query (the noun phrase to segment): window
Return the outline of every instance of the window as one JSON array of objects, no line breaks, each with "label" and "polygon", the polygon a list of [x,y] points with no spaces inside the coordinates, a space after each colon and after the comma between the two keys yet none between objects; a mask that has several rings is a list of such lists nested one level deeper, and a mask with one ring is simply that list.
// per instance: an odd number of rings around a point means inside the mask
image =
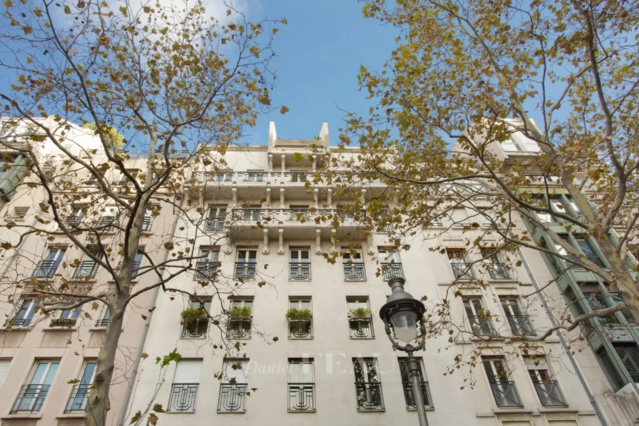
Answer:
[{"label": "window", "polygon": [[5,382],[7,375],[8,375],[11,363],[11,359],[0,359],[0,386],[2,386]]},{"label": "window", "polygon": [[261,220],[262,219],[261,214],[261,210],[260,206],[249,206],[251,207],[246,207],[241,210],[242,215],[241,216],[240,220],[245,221],[256,222]]},{"label": "window", "polygon": [[358,339],[363,338],[370,338],[374,337],[372,323],[371,312],[368,299],[366,298],[347,298],[348,313],[348,317],[350,333],[350,337]]},{"label": "window", "polygon": [[517,298],[511,297],[502,297],[501,300],[501,304],[511,329],[513,336],[533,336],[536,334],[527,315],[523,315]]},{"label": "window", "polygon": [[472,279],[473,275],[471,267],[466,260],[466,253],[465,249],[448,248],[447,253],[449,260],[450,264],[452,268],[455,279],[464,280]]},{"label": "window", "polygon": [[101,254],[98,247],[89,246],[88,248],[92,255],[86,254],[85,255],[83,260],[80,264],[74,271],[73,278],[77,279],[86,278],[93,278],[96,274],[99,266],[95,259],[91,257],[91,255],[96,258],[101,259]]},{"label": "window", "polygon": [[314,412],[316,408],[315,403],[314,365],[314,359],[289,359],[288,384],[288,412]]},{"label": "window", "polygon": [[219,247],[201,247],[198,260],[196,262],[196,271],[194,275],[196,280],[205,280],[214,279],[217,275],[217,271],[220,264],[219,259]]},{"label": "window", "polygon": [[291,247],[290,252],[290,272],[289,279],[292,281],[309,281],[311,277],[310,248],[306,247]]},{"label": "window", "polygon": [[295,205],[291,204],[289,209],[288,220],[291,221],[296,221],[304,223],[311,219],[309,205]]},{"label": "window", "polygon": [[293,298],[289,300],[289,309],[286,314],[289,326],[289,338],[294,339],[307,339],[312,338],[312,314],[311,299],[306,298],[302,299]]},{"label": "window", "polygon": [[486,268],[492,280],[510,280],[510,275],[505,264],[501,261],[498,255],[493,248],[483,247],[485,248],[481,248],[481,252],[482,256],[485,260]]},{"label": "window", "polygon": [[203,337],[207,334],[209,319],[207,314],[210,313],[211,303],[210,298],[199,298],[202,300],[192,299],[191,300],[188,308],[181,312],[182,319],[181,323],[183,327],[181,337],[184,338],[198,338]]},{"label": "window", "polygon": [[463,208],[456,208],[449,211],[449,217],[453,224],[453,227],[462,227],[468,224],[468,216],[466,210]]},{"label": "window", "polygon": [[263,171],[259,170],[248,170],[246,174],[246,182],[263,182],[265,173]]},{"label": "window", "polygon": [[233,179],[233,171],[231,170],[224,170],[226,171],[221,171],[217,172],[214,176],[214,180],[218,182],[231,182]]},{"label": "window", "polygon": [[24,219],[28,213],[29,209],[28,205],[24,207],[20,206],[16,206],[9,210],[8,210],[6,215],[5,216],[6,220],[11,221],[9,220],[19,221],[24,220]]},{"label": "window", "polygon": [[220,391],[217,411],[224,413],[242,413],[246,411],[245,406],[245,400],[248,383],[247,376],[248,360],[244,359],[240,360],[224,360],[223,369],[220,387]]},{"label": "window", "polygon": [[390,278],[397,277],[404,277],[402,265],[399,255],[399,252],[393,247],[378,247],[379,259],[380,264],[384,281],[388,281]]},{"label": "window", "polygon": [[66,251],[66,247],[50,247],[47,255],[45,259],[41,261],[35,271],[35,277],[40,278],[53,278],[57,269],[62,261]]},{"label": "window", "polygon": [[71,213],[66,219],[66,225],[70,227],[78,227],[81,223],[85,216],[85,212],[86,206],[73,206]]},{"label": "window", "polygon": [[576,236],[575,241],[577,245],[586,258],[601,268],[605,268],[605,266],[595,247],[591,242],[591,238],[583,236]]},{"label": "window", "polygon": [[626,380],[622,374],[617,367],[617,363],[613,361],[610,355],[603,345],[596,353],[601,366],[612,385],[614,389],[617,390],[621,388],[626,384]]},{"label": "window", "polygon": [[141,232],[151,232],[154,220],[154,216],[152,215],[147,211],[144,216],[143,219],[142,223]]},{"label": "window", "polygon": [[358,411],[384,410],[382,391],[382,386],[380,381],[378,369],[376,360],[371,358],[360,359],[356,357],[353,362],[355,377],[355,386],[357,402],[357,407]]},{"label": "window", "polygon": [[115,227],[118,223],[119,213],[115,207],[109,207],[102,213],[96,224],[96,229],[106,232],[113,232]]},{"label": "window", "polygon": [[143,248],[139,248],[138,252],[136,254],[134,261],[133,268],[131,276],[132,278],[136,278],[137,277],[142,263],[144,258],[144,250]]},{"label": "window", "polygon": [[[402,383],[406,404],[408,410],[416,410],[417,405],[412,386],[412,380],[410,374],[410,362],[408,358],[398,358]],[[415,362],[418,368],[419,380],[420,388],[423,399],[424,406],[427,408],[433,408],[433,406],[428,383],[425,379],[425,375],[422,360],[421,358],[415,358]]]},{"label": "window", "polygon": [[307,171],[291,171],[290,174],[291,182],[300,182],[304,183],[308,181],[309,181],[309,176],[307,175]]},{"label": "window", "polygon": [[483,363],[490,387],[498,407],[516,407],[518,408],[522,406],[514,383],[509,380],[509,375],[502,360],[498,358],[483,358]]},{"label": "window", "polygon": [[60,315],[56,318],[51,321],[50,327],[73,327],[76,323],[79,316],[80,310],[79,308],[75,308],[71,309],[67,309],[60,311]]},{"label": "window", "polygon": [[59,365],[59,361],[38,361],[35,365],[27,384],[21,386],[18,396],[11,410],[11,414],[31,412],[39,412],[41,409],[54,378]]},{"label": "window", "polygon": [[96,321],[96,325],[94,325],[98,328],[105,328],[108,326],[110,319],[110,310],[108,306],[104,305],[100,318]]},{"label": "window", "polygon": [[226,218],[226,207],[220,206],[211,206],[209,210],[209,214],[206,223],[205,232],[219,232],[223,231]]},{"label": "window", "polygon": [[118,184],[119,185],[127,187],[129,186],[133,186],[133,181],[132,183],[131,177],[135,180],[139,174],[139,170],[137,169],[128,169],[127,172],[132,176],[130,177],[129,177],[123,173]]},{"label": "window", "polygon": [[343,247],[342,252],[345,281],[365,281],[366,277],[363,259],[361,249],[357,248],[357,249]]},{"label": "window", "polygon": [[227,334],[230,339],[250,339],[251,335],[252,320],[253,298],[239,298],[231,300],[231,302],[228,314],[229,318],[227,329]]},{"label": "window", "polygon": [[254,279],[256,274],[257,250],[253,249],[238,249],[237,259],[235,271],[235,278],[240,280]]},{"label": "window", "polygon": [[[624,304],[622,297],[618,292],[607,292],[608,284],[603,282],[603,287],[597,282],[580,282],[579,286],[589,307],[594,311],[608,308],[614,306]],[[598,316],[606,325],[615,325],[621,323],[617,313],[612,313],[608,315]],[[636,320],[627,308],[623,308],[619,312],[626,320],[629,324],[636,324]]]},{"label": "window", "polygon": [[177,363],[176,369],[171,391],[168,407],[168,412],[194,413],[196,408],[196,400],[201,374],[201,367],[202,361],[198,359],[180,359]]},{"label": "window", "polygon": [[84,364],[79,381],[73,385],[72,391],[64,412],[68,413],[85,412],[88,405],[88,400],[96,369],[96,361],[86,361]]},{"label": "window", "polygon": [[464,307],[474,335],[477,336],[489,336],[495,334],[494,330],[490,321],[490,311],[484,310],[481,300],[476,298],[464,298],[463,301]]},{"label": "window", "polygon": [[538,396],[543,406],[558,406],[563,407],[567,406],[564,398],[559,388],[556,380],[553,380],[552,375],[549,370],[545,359],[543,358],[525,357],[524,360],[530,377],[532,381]]},{"label": "window", "polygon": [[7,322],[6,326],[13,327],[27,327],[30,325],[35,313],[39,308],[39,301],[32,299],[24,299],[21,304],[19,309],[16,314],[12,319]]},{"label": "window", "polygon": [[631,378],[634,382],[639,383],[639,351],[637,348],[636,344],[632,343],[623,344],[621,343],[613,343],[616,352]]}]

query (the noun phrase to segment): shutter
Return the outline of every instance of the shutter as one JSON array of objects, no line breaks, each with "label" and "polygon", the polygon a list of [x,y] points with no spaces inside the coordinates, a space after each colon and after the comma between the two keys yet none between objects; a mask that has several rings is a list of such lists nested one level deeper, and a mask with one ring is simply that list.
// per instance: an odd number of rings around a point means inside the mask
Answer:
[{"label": "shutter", "polygon": [[180,383],[187,384],[191,383],[195,384],[200,382],[201,372],[201,368],[202,360],[180,360],[177,364],[174,380],[174,383]]}]

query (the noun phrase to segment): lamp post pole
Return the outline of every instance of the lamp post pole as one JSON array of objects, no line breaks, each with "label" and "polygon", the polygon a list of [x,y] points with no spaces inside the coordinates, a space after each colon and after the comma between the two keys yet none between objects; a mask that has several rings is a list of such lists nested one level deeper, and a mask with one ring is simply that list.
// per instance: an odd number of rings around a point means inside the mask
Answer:
[{"label": "lamp post pole", "polygon": [[420,369],[418,360],[413,355],[413,351],[407,351],[408,357],[409,373],[411,378],[413,393],[413,397],[415,401],[420,426],[428,426],[428,422],[425,409],[420,383]]}]

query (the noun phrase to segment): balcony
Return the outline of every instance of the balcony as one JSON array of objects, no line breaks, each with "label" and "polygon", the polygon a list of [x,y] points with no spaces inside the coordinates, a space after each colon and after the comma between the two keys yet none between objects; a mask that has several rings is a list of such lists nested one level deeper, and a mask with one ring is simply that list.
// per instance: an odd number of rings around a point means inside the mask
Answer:
[{"label": "balcony", "polygon": [[355,385],[357,401],[357,407],[358,411],[383,411],[384,408],[381,383],[377,382],[356,382]]},{"label": "balcony", "polygon": [[95,327],[100,328],[105,328],[107,327],[109,323],[109,319],[107,318],[105,319],[100,319],[96,321]]},{"label": "balcony", "polygon": [[10,412],[12,414],[34,412],[39,412],[47,395],[50,385],[34,384],[29,384],[21,386],[19,394]]},{"label": "balcony", "polygon": [[288,402],[288,412],[313,412],[316,410],[315,403],[315,387],[314,383],[288,383],[288,390],[289,395]]},{"label": "balcony", "polygon": [[349,318],[350,337],[358,339],[370,338],[374,337],[373,335],[372,322],[370,318]]},{"label": "balcony", "polygon": [[307,262],[290,262],[290,271],[289,280],[294,281],[309,281],[311,278],[311,264]]},{"label": "balcony", "polygon": [[555,380],[546,380],[542,381],[534,381],[533,383],[539,398],[543,406],[554,407],[567,407],[567,404],[564,399]]},{"label": "balcony", "polygon": [[220,384],[220,391],[217,411],[224,413],[242,413],[246,411],[245,406],[245,398],[247,390],[247,384],[235,383],[237,384],[226,383]]},{"label": "balcony", "polygon": [[66,407],[64,411],[65,414],[72,413],[83,413],[86,411],[88,404],[88,399],[90,391],[92,384],[75,384],[73,388],[71,395],[67,403]]},{"label": "balcony", "polygon": [[348,282],[361,281],[365,281],[366,279],[364,264],[363,262],[353,262],[349,263],[345,262],[343,265],[344,267],[344,280]]},{"label": "balcony", "polygon": [[521,408],[522,406],[519,399],[514,382],[510,381],[501,381],[497,382],[490,382],[490,386],[496,402],[497,406],[501,407],[512,408]]},{"label": "balcony", "polygon": [[288,319],[289,327],[289,338],[294,339],[308,339],[312,338],[312,319]]},{"label": "balcony", "polygon": [[[417,407],[413,391],[412,382],[408,381],[403,381],[402,383],[406,405],[408,410],[416,410]],[[420,381],[419,384],[425,408],[433,408],[430,392],[429,385],[427,381]]]},{"label": "balcony", "polygon": [[507,315],[507,319],[511,328],[513,336],[535,336],[536,333],[530,322],[529,315],[521,315],[517,316]]},{"label": "balcony", "polygon": [[219,262],[203,261],[197,261],[195,268],[195,280],[208,280],[213,278],[216,276],[217,270],[220,264]]},{"label": "balcony", "polygon": [[496,262],[490,262],[486,267],[490,277],[493,280],[510,280],[511,278],[509,273],[506,267],[502,263]]},{"label": "balcony", "polygon": [[251,333],[252,322],[252,318],[230,318],[227,325],[227,334],[228,338],[233,339],[250,339]]},{"label": "balcony", "polygon": [[74,279],[91,278],[95,277],[99,266],[95,261],[91,260],[86,260],[81,263],[79,267],[75,269],[73,276]]},{"label": "balcony", "polygon": [[60,260],[44,260],[39,263],[37,268],[34,272],[34,277],[42,279],[53,278],[58,267],[60,263]]},{"label": "balcony", "polygon": [[182,329],[181,338],[200,338],[205,336],[207,332],[209,322],[208,318],[204,318],[200,319],[195,319],[188,322],[183,325]]},{"label": "balcony", "polygon": [[256,263],[240,262],[236,262],[235,267],[235,279],[242,280],[247,280],[254,279],[256,274]]},{"label": "balcony", "polygon": [[174,383],[171,389],[171,393],[168,408],[168,412],[191,413],[195,412],[196,398],[199,384],[195,383]]},{"label": "balcony", "polygon": [[7,328],[24,328],[29,327],[31,323],[31,319],[27,318],[23,319],[24,318],[15,318],[6,321],[4,327]]},{"label": "balcony", "polygon": [[391,263],[381,263],[381,267],[384,281],[388,281],[391,278],[397,277],[404,278],[402,264],[393,262]]},{"label": "balcony", "polygon": [[53,319],[50,323],[49,327],[73,327],[75,326],[77,322],[77,318],[56,318],[58,319]]}]

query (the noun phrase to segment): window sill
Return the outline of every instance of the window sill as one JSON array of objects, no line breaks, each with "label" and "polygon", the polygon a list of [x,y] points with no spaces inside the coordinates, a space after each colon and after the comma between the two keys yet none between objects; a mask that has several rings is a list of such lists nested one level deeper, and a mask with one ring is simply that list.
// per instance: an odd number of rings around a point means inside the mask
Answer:
[{"label": "window sill", "polygon": [[246,410],[236,411],[222,411],[218,410],[217,413],[218,414],[231,414],[229,415],[238,414],[245,414],[246,412]]},{"label": "window sill", "polygon": [[572,413],[577,414],[578,410],[573,409],[568,406],[562,407],[556,406],[558,407],[546,407],[542,406],[539,410],[540,413]]},{"label": "window sill", "polygon": [[94,332],[104,332],[106,331],[106,327],[91,327],[90,326],[89,331]]},{"label": "window sill", "polygon": [[387,410],[383,409],[357,409],[357,412],[360,413],[383,413]]},{"label": "window sill", "polygon": [[[408,407],[407,406],[406,411],[411,412],[416,412],[417,410],[416,408]],[[425,406],[425,410],[428,411],[434,411],[434,407],[430,406]]]},{"label": "window sill", "polygon": [[75,325],[71,326],[65,326],[51,327],[47,327],[42,330],[45,332],[52,332],[71,331],[77,331],[78,327]]},{"label": "window sill", "polygon": [[38,412],[39,413],[21,413],[9,414],[0,418],[0,419],[5,420],[29,419],[40,419],[42,418],[42,414]]},{"label": "window sill", "polygon": [[57,419],[82,419],[86,418],[86,413],[84,412],[80,412],[76,413],[67,413],[56,416]]},{"label": "window sill", "polygon": [[293,414],[303,414],[316,413],[316,409],[310,410],[300,411],[302,410],[292,410],[288,409],[287,412]]},{"label": "window sill", "polygon": [[365,337],[356,337],[350,336],[350,340],[374,340],[375,338],[375,336]]}]

